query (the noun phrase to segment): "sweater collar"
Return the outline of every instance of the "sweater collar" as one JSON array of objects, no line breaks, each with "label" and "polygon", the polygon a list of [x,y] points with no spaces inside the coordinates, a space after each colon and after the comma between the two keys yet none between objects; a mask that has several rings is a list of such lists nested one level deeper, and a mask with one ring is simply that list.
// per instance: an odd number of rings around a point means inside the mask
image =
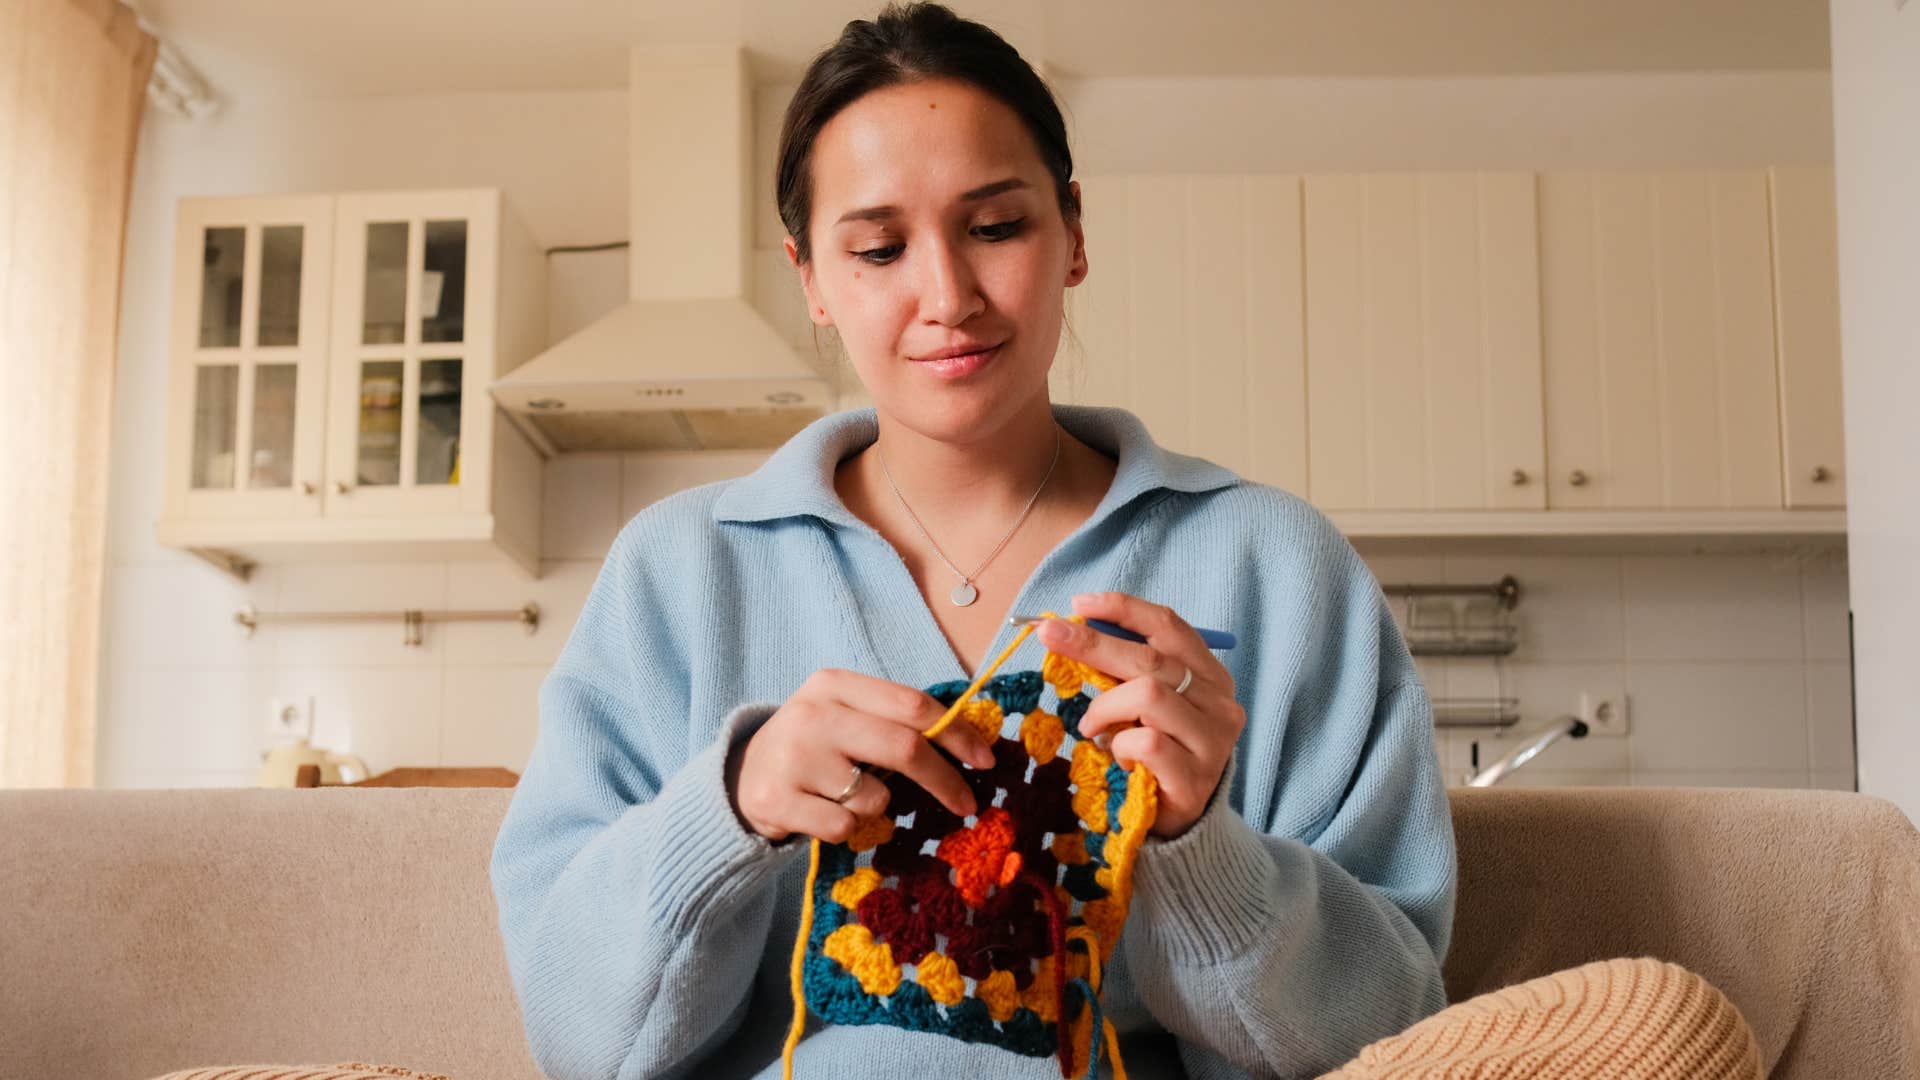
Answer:
[{"label": "sweater collar", "polygon": [[[864,527],[839,498],[832,482],[837,463],[872,444],[878,436],[876,409],[867,407],[833,413],[814,421],[783,444],[756,471],[730,482],[713,504],[713,518],[719,521],[754,522],[809,515],[843,526]],[[1122,408],[1058,404],[1051,405],[1056,420],[1069,434],[1117,459],[1116,473],[1106,494],[1086,525],[1090,526],[1142,494],[1161,489],[1198,493],[1239,483],[1236,473],[1206,460],[1170,451],[1154,442],[1140,418]]]}]

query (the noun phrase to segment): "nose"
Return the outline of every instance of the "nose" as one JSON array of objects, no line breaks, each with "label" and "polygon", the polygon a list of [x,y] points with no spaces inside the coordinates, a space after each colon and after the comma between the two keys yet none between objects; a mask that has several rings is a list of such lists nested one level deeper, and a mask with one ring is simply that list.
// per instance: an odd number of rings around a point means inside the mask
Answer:
[{"label": "nose", "polygon": [[929,246],[927,257],[922,262],[922,312],[925,320],[949,326],[959,326],[984,309],[984,299],[979,292],[977,278],[964,253],[950,243],[937,242]]}]

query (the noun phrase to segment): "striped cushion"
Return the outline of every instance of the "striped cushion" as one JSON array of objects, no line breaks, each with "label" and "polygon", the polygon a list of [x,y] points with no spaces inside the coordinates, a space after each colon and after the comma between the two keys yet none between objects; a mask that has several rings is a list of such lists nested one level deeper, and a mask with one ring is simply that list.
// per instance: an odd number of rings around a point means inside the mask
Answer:
[{"label": "striped cushion", "polygon": [[396,1080],[452,1080],[444,1074],[419,1073],[394,1065],[370,1065],[359,1061],[336,1065],[254,1065],[213,1067],[171,1072],[152,1080]]}]

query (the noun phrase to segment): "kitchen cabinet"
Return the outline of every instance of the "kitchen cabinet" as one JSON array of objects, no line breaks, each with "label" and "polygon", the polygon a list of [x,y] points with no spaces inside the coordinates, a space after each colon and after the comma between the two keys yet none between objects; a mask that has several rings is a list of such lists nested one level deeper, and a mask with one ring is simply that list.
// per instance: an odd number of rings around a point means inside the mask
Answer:
[{"label": "kitchen cabinet", "polygon": [[186,199],[177,214],[169,419],[163,510],[155,535],[231,569],[268,559],[444,558],[503,553],[534,575],[539,571],[540,458],[486,391],[492,379],[533,355],[545,344],[545,256],[496,189]]},{"label": "kitchen cabinet", "polygon": [[1540,175],[1540,237],[1549,507],[1575,509],[1778,509],[1783,506],[1767,178],[1763,170],[1736,171],[1551,172]]},{"label": "kitchen cabinet", "polygon": [[1163,445],[1225,464],[1249,478],[1299,492],[1307,486],[1307,416],[1299,177],[1278,174],[1253,176],[1100,176],[1081,180],[1083,209],[1088,226],[1088,276],[1067,293],[1068,326],[1051,377],[1054,399],[1063,402],[1124,406],[1139,415]]},{"label": "kitchen cabinet", "polygon": [[1121,405],[1139,414],[1163,444],[1306,496],[1353,536],[1623,536],[1828,538],[1844,534],[1835,236],[1831,168],[1761,170],[1329,175],[1106,176],[1082,179],[1091,273],[1067,298],[1070,329],[1052,373],[1055,400]]},{"label": "kitchen cabinet", "polygon": [[1773,168],[1770,173],[1775,293],[1775,323],[1778,347],[1784,492],[1789,508],[1844,506],[1844,446],[1834,170],[1830,167]]},{"label": "kitchen cabinet", "polygon": [[1539,409],[1541,370],[1534,187],[1531,173],[1314,175],[1305,179],[1305,286],[1310,498],[1324,510],[1520,510],[1544,507],[1542,430]]}]

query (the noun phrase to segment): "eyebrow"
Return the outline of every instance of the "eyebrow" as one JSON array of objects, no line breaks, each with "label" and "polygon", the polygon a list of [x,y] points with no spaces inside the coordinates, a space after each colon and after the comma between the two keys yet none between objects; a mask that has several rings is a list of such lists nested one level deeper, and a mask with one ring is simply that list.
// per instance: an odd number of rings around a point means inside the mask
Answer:
[{"label": "eyebrow", "polygon": [[[1025,189],[1032,187],[1026,180],[1015,177],[1001,180],[978,187],[963,193],[960,198],[965,202],[977,202],[1009,190]],[[890,205],[883,205],[850,211],[840,217],[834,224],[856,221],[883,220],[898,215],[899,207]]]}]

